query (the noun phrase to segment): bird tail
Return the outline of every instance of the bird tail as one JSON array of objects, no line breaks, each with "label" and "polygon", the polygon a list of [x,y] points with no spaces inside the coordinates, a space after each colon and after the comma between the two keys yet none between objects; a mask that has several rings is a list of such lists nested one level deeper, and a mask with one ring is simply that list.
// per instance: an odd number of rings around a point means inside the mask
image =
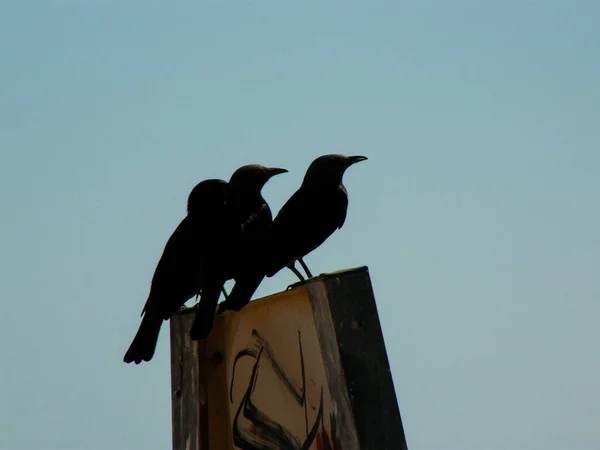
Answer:
[{"label": "bird tail", "polygon": [[209,334],[212,329],[215,315],[215,312],[218,301],[224,283],[215,283],[209,286],[204,286],[201,295],[200,301],[198,305],[194,322],[190,331],[190,338],[193,340],[198,340],[205,339]]},{"label": "bird tail", "polygon": [[248,304],[257,289],[264,278],[264,274],[243,278],[237,281],[236,282],[229,296],[224,302],[220,303],[217,311],[217,315],[221,314],[225,311],[229,310],[238,311]]},{"label": "bird tail", "polygon": [[139,328],[131,344],[124,357],[123,362],[128,363],[135,362],[136,365],[144,361],[150,361],[154,354],[160,331],[162,324],[162,318],[155,314],[149,314],[146,310]]}]

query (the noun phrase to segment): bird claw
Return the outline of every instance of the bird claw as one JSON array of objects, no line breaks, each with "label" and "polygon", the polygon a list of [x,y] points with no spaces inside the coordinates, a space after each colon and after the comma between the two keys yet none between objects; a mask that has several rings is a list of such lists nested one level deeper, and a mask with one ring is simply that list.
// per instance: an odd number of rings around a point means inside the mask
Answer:
[{"label": "bird claw", "polygon": [[225,301],[218,304],[220,305],[218,306],[216,311],[216,315],[220,315],[226,311],[239,312],[245,305],[240,307],[240,306],[233,305]]},{"label": "bird claw", "polygon": [[287,287],[286,290],[291,290],[301,286],[307,284],[308,280],[303,280],[292,284]]}]

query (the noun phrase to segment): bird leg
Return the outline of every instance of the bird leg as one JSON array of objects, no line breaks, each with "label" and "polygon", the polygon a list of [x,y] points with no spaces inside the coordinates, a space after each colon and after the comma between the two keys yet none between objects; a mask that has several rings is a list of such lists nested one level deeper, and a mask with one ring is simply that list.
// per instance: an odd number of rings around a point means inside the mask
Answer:
[{"label": "bird leg", "polygon": [[[201,291],[200,291],[196,293],[194,301],[195,301],[195,304],[189,308],[196,308],[199,306],[199,300],[198,300],[201,294]],[[188,309],[185,305],[182,305],[180,309],[180,311],[182,311]]]},{"label": "bird leg", "polygon": [[305,278],[295,266],[295,262],[293,261],[286,267],[289,269],[298,277],[300,281],[305,281]]},{"label": "bird leg", "polygon": [[308,278],[312,278],[313,276],[312,274],[305,263],[302,258],[299,258],[298,261],[299,261],[301,265],[308,277]]},{"label": "bird leg", "polygon": [[[228,295],[226,290],[224,286],[223,286],[221,291],[226,301],[228,299]],[[201,291],[200,291],[196,294],[195,299],[196,304],[192,307],[198,307],[199,301],[198,303],[198,299],[201,293]],[[188,309],[184,306],[183,306],[179,309],[181,310]]]},{"label": "bird leg", "polygon": [[189,307],[185,306],[185,304],[180,306],[178,311],[183,311],[191,308],[195,308],[198,307],[199,301],[198,303],[198,298],[200,295],[201,291],[200,291],[196,293],[194,301],[195,301],[195,303],[194,305]]},{"label": "bird leg", "polygon": [[286,290],[290,290],[301,285],[305,284],[307,281],[301,273],[295,266],[295,261],[293,261],[287,266],[286,267],[288,268],[301,280],[288,286]]}]

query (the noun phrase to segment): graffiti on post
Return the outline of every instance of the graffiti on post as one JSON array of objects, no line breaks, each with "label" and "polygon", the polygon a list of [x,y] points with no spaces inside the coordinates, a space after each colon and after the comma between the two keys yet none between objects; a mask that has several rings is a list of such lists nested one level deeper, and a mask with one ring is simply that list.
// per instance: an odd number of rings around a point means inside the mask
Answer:
[{"label": "graffiti on post", "polygon": [[[297,345],[293,355],[291,349],[287,348],[283,358],[279,358],[269,342],[256,329],[252,329],[249,341],[246,347],[236,353],[232,363],[231,378],[229,387],[232,416],[232,436],[234,447],[243,450],[312,450],[342,450],[337,436],[336,419],[334,411],[329,414],[329,431],[325,424],[325,402],[330,406],[329,392],[321,373],[312,373],[307,376],[301,331],[297,330]],[[281,361],[296,357],[299,362],[300,374],[290,372]],[[247,360],[252,362],[245,364],[245,376],[236,374],[237,365]],[[311,381],[315,398],[311,401],[307,394],[307,379]],[[259,389],[261,377],[266,378]],[[234,392],[237,392],[238,401],[234,400]]]}]

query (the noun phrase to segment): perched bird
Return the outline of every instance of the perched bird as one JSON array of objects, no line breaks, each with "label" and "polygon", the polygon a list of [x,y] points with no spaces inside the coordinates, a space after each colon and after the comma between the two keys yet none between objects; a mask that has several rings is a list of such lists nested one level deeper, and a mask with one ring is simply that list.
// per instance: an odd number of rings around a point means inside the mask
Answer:
[{"label": "perched bird", "polygon": [[[206,338],[212,329],[215,311],[220,293],[225,282],[233,277],[237,281],[232,291],[250,282],[253,283],[256,276],[255,258],[262,252],[262,245],[265,234],[272,221],[272,215],[269,207],[261,193],[263,187],[272,176],[288,172],[286,169],[265,167],[260,165],[248,165],[240,168],[233,173],[227,185],[224,218],[220,226],[222,231],[216,238],[212,254],[202,255],[206,262],[203,273],[204,279],[201,296],[196,315],[190,334],[191,339],[197,340]],[[259,272],[260,280],[264,277],[264,273]]]},{"label": "perched bird", "polygon": [[302,258],[323,243],[336,229],[341,228],[345,221],[348,203],[347,191],[342,182],[343,175],[346,169],[353,164],[368,159],[363,156],[349,156],[331,154],[321,156],[313,161],[307,170],[301,186],[283,206],[273,221],[265,238],[261,245],[263,251],[255,255],[255,265],[252,276],[249,276],[245,283],[236,283],[227,300],[221,303],[218,313],[228,310],[238,311],[249,302],[265,275],[270,277],[286,266],[295,273],[301,281],[306,280],[295,266],[295,261],[299,261],[309,278],[313,276]]},{"label": "perched bird", "polygon": [[269,256],[266,261],[265,270],[267,276],[271,277],[284,267],[289,267],[302,282],[304,278],[295,267],[295,261],[299,261],[309,278],[313,276],[303,260],[303,257],[318,247],[337,229],[341,228],[345,221],[348,203],[347,191],[341,180],[347,168],[356,163],[368,159],[363,156],[348,156],[333,154],[319,156],[310,164],[300,187],[284,205],[272,223],[268,237],[268,246]]},{"label": "perched bird", "polygon": [[212,237],[218,230],[219,220],[214,220],[223,216],[225,207],[225,192],[227,184],[224,180],[213,179],[203,181],[194,187],[188,198],[187,215],[181,222],[168,240],[154,273],[151,284],[150,292],[142,312],[142,321],[135,337],[124,357],[126,363],[134,362],[138,364],[144,361],[150,361],[153,356],[163,320],[168,320],[185,302],[199,293],[203,283],[202,254],[213,251],[214,241]]}]

